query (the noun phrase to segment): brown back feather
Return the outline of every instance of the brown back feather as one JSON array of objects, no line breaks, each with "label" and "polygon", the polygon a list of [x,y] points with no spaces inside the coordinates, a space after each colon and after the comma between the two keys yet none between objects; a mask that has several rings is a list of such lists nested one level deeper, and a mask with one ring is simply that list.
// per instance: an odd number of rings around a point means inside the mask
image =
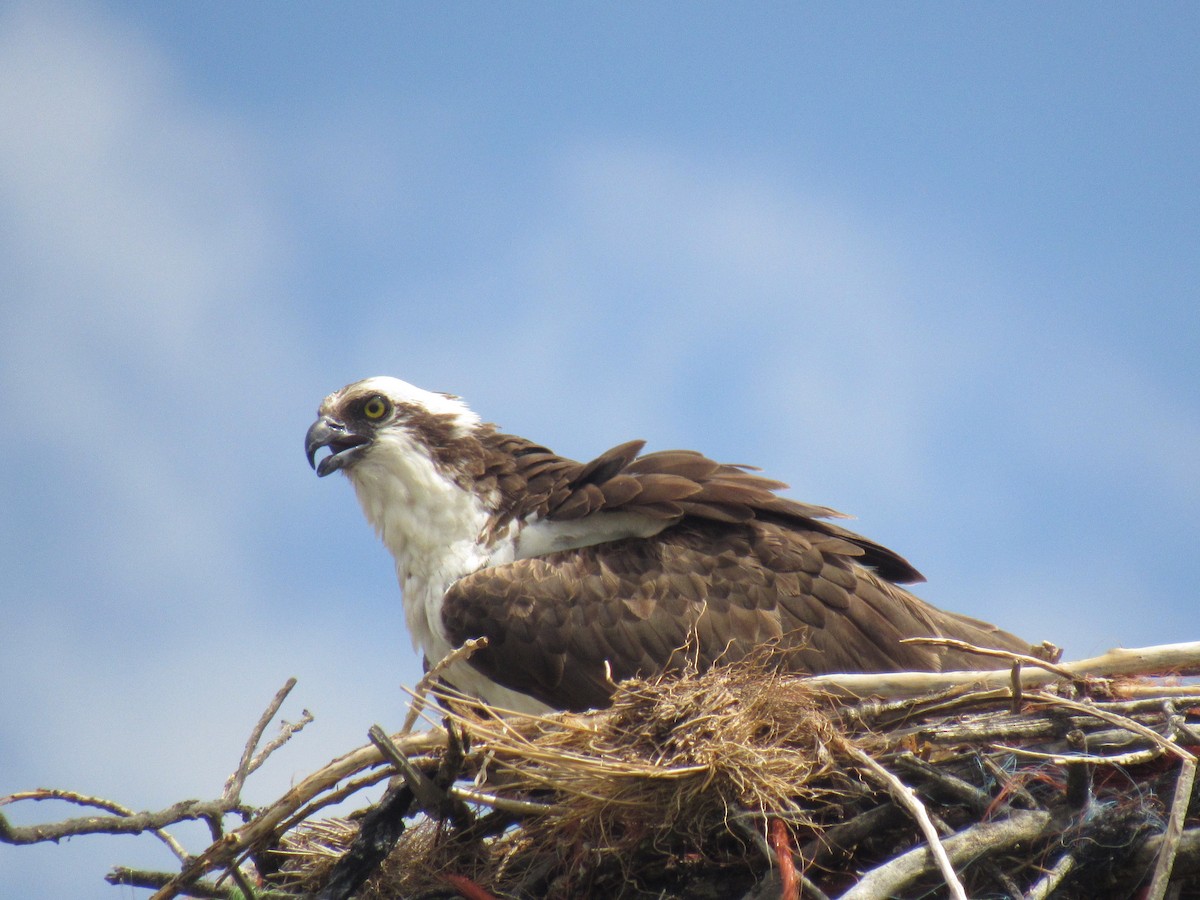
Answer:
[{"label": "brown back feather", "polygon": [[447,594],[442,617],[453,643],[485,635],[490,642],[469,663],[497,682],[560,708],[580,709],[607,704],[614,680],[683,668],[689,660],[704,668],[720,661],[733,662],[774,646],[773,661],[786,671],[819,673],[990,668],[990,659],[899,643],[905,637],[942,636],[1027,653],[1029,644],[988,624],[938,610],[858,565],[846,554],[843,539],[764,522],[732,527],[720,522],[691,519],[652,538],[616,541],[483,569],[456,582]]},{"label": "brown back feather", "polygon": [[660,451],[638,456],[645,442],[632,441],[616,446],[585,465],[559,456],[544,448],[520,437],[494,432],[484,437],[492,449],[481,482],[485,488],[494,484],[502,498],[497,520],[522,519],[534,513],[548,520],[573,520],[604,511],[634,512],[656,518],[681,520],[685,517],[737,525],[759,520],[841,538],[840,551],[895,584],[923,581],[924,577],[900,555],[866,538],[824,520],[845,517],[831,508],[802,503],[776,494],[787,485],[760,475],[749,466],[720,464],[695,451],[678,450]]},{"label": "brown back feather", "polygon": [[607,704],[614,680],[680,668],[688,658],[703,667],[760,653],[764,645],[774,646],[778,665],[793,672],[857,672],[990,667],[981,657],[900,643],[906,637],[943,636],[1026,653],[1029,644],[988,624],[933,608],[895,584],[924,579],[905,559],[887,548],[827,521],[842,514],[777,495],[784,485],[743,466],[719,464],[693,451],[666,451],[639,456],[643,441],[625,443],[584,464],[557,456],[543,447],[515,436],[488,432],[479,483],[500,493],[497,530],[533,514],[545,520],[576,520],[597,513],[622,511],[671,521],[657,536],[613,541],[480,570],[457,581],[446,594],[442,618],[453,643],[486,635],[490,644],[469,662],[496,682],[560,708],[578,709]]}]

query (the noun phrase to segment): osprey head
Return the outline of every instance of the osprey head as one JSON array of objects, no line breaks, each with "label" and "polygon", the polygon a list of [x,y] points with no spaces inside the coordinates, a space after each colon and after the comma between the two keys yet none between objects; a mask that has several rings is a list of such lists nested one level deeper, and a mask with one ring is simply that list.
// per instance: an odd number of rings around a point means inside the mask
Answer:
[{"label": "osprey head", "polygon": [[[459,398],[448,394],[429,392],[396,378],[381,376],[366,379],[349,385],[327,396],[318,408],[318,417],[306,433],[305,446],[307,458],[320,477],[354,465],[371,454],[380,444],[401,442],[423,446],[432,453],[449,442],[465,437],[480,424],[480,418]],[[331,452],[317,463],[316,454],[323,447]]]}]

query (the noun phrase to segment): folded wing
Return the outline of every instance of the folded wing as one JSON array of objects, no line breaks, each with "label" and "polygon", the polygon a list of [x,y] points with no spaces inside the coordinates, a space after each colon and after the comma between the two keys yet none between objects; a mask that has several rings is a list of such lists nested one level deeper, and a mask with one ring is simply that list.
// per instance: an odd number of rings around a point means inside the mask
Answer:
[{"label": "folded wing", "polygon": [[889,552],[837,529],[806,527],[787,513],[759,515],[760,504],[749,522],[732,522],[686,510],[680,522],[649,538],[629,538],[563,551],[479,571],[456,581],[445,597],[442,618],[453,643],[485,635],[489,646],[472,657],[471,664],[494,681],[559,708],[583,709],[607,704],[614,681],[679,669],[690,660],[703,669],[718,661],[735,661],[772,646],[771,662],[790,671],[811,673],[970,669],[992,665],[978,657],[899,643],[905,637],[943,636],[1027,653],[1029,644],[986,623],[938,610],[862,566],[863,557],[903,561]]}]

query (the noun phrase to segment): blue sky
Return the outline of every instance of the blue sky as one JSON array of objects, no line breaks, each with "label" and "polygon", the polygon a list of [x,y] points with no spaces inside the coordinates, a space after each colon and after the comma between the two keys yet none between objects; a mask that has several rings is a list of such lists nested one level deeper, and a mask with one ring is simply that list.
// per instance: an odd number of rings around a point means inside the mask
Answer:
[{"label": "blue sky", "polygon": [[[1193,567],[1200,531],[1200,57],[1200,15],[1193,4],[916,5],[664,4],[208,4],[14,2],[0,11],[0,381],[7,458],[0,477],[0,793],[48,785],[104,796],[141,810],[219,792],[260,709],[289,675],[301,679],[284,717],[309,707],[317,721],[250,782],[248,798],[261,803],[330,758],[363,742],[369,724],[399,725],[418,664],[405,632],[391,566],[342,479],[316,480],[303,459],[302,437],[323,394],[366,375],[387,374],[464,396],[483,417],[577,457],[634,437],[761,466],[803,498],[856,514],[856,528],[907,555],[929,578],[924,597],[1086,656],[1108,648],[1197,639]],[[170,865],[152,839],[77,839],[58,847],[0,848],[0,880],[14,896],[139,896],[102,883],[111,864]],[[50,806],[5,810],[22,823],[69,813]],[[194,851],[204,844],[200,829],[180,831]]]}]

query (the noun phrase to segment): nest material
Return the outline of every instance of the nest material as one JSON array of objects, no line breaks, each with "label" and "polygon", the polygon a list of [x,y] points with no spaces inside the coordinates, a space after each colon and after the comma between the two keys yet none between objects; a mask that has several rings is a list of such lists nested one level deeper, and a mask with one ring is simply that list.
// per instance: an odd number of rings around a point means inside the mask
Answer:
[{"label": "nest material", "polygon": [[[455,803],[417,815],[358,897],[668,898],[751,897],[1119,897],[1193,887],[1188,874],[1200,861],[1184,827],[1194,762],[1186,747],[1199,743],[1190,726],[1200,718],[1200,691],[1156,681],[1129,683],[1064,681],[1054,690],[1019,696],[1011,690],[962,688],[887,702],[849,702],[765,667],[739,666],[621,685],[609,710],[584,715],[506,718],[443,694],[449,749],[414,761]],[[286,833],[279,850],[287,861],[271,882],[286,891],[312,895],[327,882],[361,829],[355,820],[309,820]],[[945,838],[942,871],[928,848],[934,828]],[[1172,844],[1170,824],[1184,841]]]}]

